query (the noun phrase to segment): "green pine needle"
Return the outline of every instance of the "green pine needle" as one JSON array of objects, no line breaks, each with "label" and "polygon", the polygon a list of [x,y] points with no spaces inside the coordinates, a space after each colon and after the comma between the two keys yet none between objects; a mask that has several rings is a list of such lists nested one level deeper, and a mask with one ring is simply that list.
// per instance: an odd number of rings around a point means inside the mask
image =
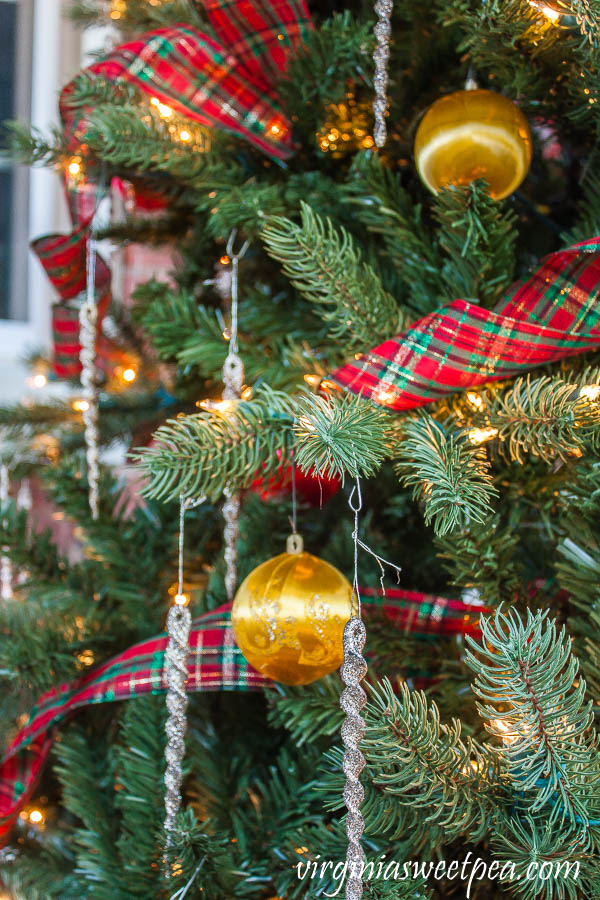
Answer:
[{"label": "green pine needle", "polygon": [[426,523],[433,523],[436,534],[441,535],[466,527],[470,521],[483,522],[492,512],[490,501],[497,493],[489,474],[489,466],[484,450],[468,445],[465,435],[449,433],[429,415],[424,414],[417,418],[409,421],[402,427],[402,436],[395,449],[396,469],[403,484],[413,489],[413,495],[424,503]]}]

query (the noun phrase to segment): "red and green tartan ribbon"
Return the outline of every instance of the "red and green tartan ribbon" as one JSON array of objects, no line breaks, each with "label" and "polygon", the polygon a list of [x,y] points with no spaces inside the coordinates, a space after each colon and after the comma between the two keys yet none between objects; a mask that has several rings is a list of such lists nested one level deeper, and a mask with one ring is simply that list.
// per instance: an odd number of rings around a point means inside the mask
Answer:
[{"label": "red and green tartan ribbon", "polygon": [[[54,234],[41,237],[31,242],[31,246],[60,297],[60,302],[52,306],[53,347],[53,366],[55,374],[62,378],[76,377],[81,372],[79,330],[79,309],[75,300],[86,291],[86,263],[89,229],[87,221],[68,235]],[[105,261],[98,255],[96,259],[95,285],[98,298],[98,339],[101,335],[102,321],[111,303],[111,272]]]},{"label": "red and green tartan ribbon", "polygon": [[[99,75],[117,87],[120,81],[128,83],[201,125],[222,129],[245,139],[273,158],[284,159],[292,153],[291,125],[279,105],[275,84],[285,69],[289,53],[296,49],[312,26],[305,0],[204,0],[195,4],[204,10],[220,42],[188,25],[157,29],[121,45],[85,71]],[[75,186],[66,178],[67,197],[73,221],[78,227],[69,235],[50,235],[34,241],[31,245],[63,302],[53,309],[54,368],[58,377],[73,377],[80,373],[79,343],[74,334],[74,308],[66,304],[85,290],[88,225],[96,205],[95,187],[82,177]],[[67,140],[74,152],[82,149],[86,139],[88,110],[72,102],[74,82],[70,82],[60,94],[60,112]],[[98,257],[96,286],[103,299],[110,283],[110,274],[105,263]]]},{"label": "red and green tartan ribbon", "polygon": [[[52,690],[43,695],[31,712],[28,723],[18,732],[0,763],[0,844],[5,841],[20,811],[31,797],[60,723],[80,708],[93,704],[129,699],[147,693],[163,694],[166,690],[165,657],[168,636],[163,634],[132,647],[77,681]],[[194,620],[189,643],[187,691],[246,691],[263,689],[273,682],[248,664],[235,643],[230,617],[231,604],[227,604]],[[386,591],[385,599],[376,590],[364,590],[364,614],[378,610],[389,619],[391,625],[411,633],[449,635],[460,633],[478,634],[478,618],[486,609],[447,599],[398,589]]]},{"label": "red and green tartan ribbon", "polygon": [[[154,30],[122,45],[85,70],[115,84],[126,82],[201,125],[224,130],[243,138],[273,158],[283,159],[292,154],[291,124],[279,104],[274,82],[283,73],[289,53],[295,49],[311,27],[310,16],[304,0],[206,0],[202,5],[222,44],[193,27],[184,24]],[[60,107],[65,130],[73,147],[85,143],[87,126],[85,109],[74,105],[71,99],[73,87],[73,81],[61,92]]]},{"label": "red and green tartan ribbon", "polygon": [[330,378],[340,386],[396,411],[410,409],[439,400],[450,393],[474,387],[488,381],[513,377],[541,365],[600,346],[600,236],[547,256],[529,279],[514,286],[493,311],[487,311],[471,301],[457,300],[419,320],[403,333],[383,343],[337,370]]}]

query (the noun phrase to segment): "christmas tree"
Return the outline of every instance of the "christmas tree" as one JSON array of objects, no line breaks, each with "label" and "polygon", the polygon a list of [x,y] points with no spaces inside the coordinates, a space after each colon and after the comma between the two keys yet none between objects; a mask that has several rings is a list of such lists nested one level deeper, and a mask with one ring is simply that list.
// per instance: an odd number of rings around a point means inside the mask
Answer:
[{"label": "christmas tree", "polygon": [[[75,0],[71,15],[83,26],[109,24],[111,47],[60,94],[61,128],[49,135],[12,125],[12,154],[22,162],[53,166],[65,183],[74,232],[40,239],[33,246],[56,288],[53,360],[32,359],[35,371],[73,385],[69,399],[0,408],[2,481],[0,643],[2,754],[0,781],[1,884],[10,898],[202,898],[451,897],[591,898],[600,896],[600,753],[594,724],[600,692],[600,465],[600,344],[599,6],[596,0],[436,0],[424,9],[402,0],[320,0]],[[135,245],[171,247],[173,272],[138,285],[131,304],[114,295],[105,249]],[[23,487],[28,481],[72,531],[67,548],[39,528]],[[367,632],[362,675],[359,612]]]}]

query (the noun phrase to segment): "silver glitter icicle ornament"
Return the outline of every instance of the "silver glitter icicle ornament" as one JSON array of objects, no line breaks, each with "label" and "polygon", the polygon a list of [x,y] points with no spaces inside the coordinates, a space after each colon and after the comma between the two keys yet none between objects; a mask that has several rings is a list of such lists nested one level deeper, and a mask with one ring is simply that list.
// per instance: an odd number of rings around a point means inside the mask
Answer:
[{"label": "silver glitter icicle ornament", "polygon": [[[238,348],[239,267],[239,262],[246,252],[249,245],[246,241],[236,254],[233,249],[236,235],[235,229],[229,239],[227,246],[227,254],[231,260],[232,267],[231,288],[231,331],[228,354],[225,361],[222,372],[224,387],[222,396],[224,401],[238,401],[241,396],[244,378],[244,367]],[[226,567],[225,584],[228,600],[233,601],[237,580],[237,546],[239,531],[240,493],[226,489],[224,493],[226,498],[223,507],[223,514],[225,523],[224,534],[224,558]]]},{"label": "silver glitter icicle ornament", "polygon": [[375,71],[374,77],[375,95],[373,106],[375,118],[374,133],[374,140],[377,147],[382,148],[386,142],[387,132],[385,117],[388,105],[387,89],[388,85],[388,66],[390,47],[391,25],[391,15],[393,7],[393,0],[376,0],[375,9],[378,18],[374,30],[376,41],[376,45],[374,53]]},{"label": "silver glitter icicle ornament", "polygon": [[86,449],[87,474],[89,497],[89,504],[93,520],[97,519],[99,514],[99,467],[98,426],[98,397],[96,359],[97,313],[95,300],[92,295],[92,299],[86,299],[80,310],[80,359],[82,366],[81,376],[82,396],[86,403],[82,411],[84,426]]},{"label": "silver glitter icicle ornament", "polygon": [[168,615],[167,622],[168,640],[165,657],[165,677],[167,685],[166,705],[168,710],[166,728],[167,742],[165,750],[166,768],[164,779],[165,783],[165,828],[167,850],[172,843],[172,837],[176,829],[176,818],[181,805],[182,765],[185,752],[186,713],[188,702],[186,687],[188,646],[191,627],[191,615],[188,605],[189,599],[183,592],[183,564],[186,510],[204,502],[204,496],[194,500],[181,496],[180,501],[179,548],[178,561],[178,591]]},{"label": "silver glitter icicle ornament", "polygon": [[173,605],[169,611],[167,625],[169,638],[166,652],[165,667],[167,686],[166,705],[169,713],[166,725],[167,743],[165,751],[166,766],[165,777],[165,821],[164,825],[167,836],[167,847],[171,842],[171,835],[175,831],[176,819],[181,803],[182,765],[185,750],[186,714],[188,702],[186,689],[188,644],[191,626],[191,613],[186,605]]},{"label": "silver glitter icicle ornament", "polygon": [[364,821],[360,811],[360,806],[364,798],[364,789],[359,779],[361,773],[365,765],[365,758],[358,748],[365,732],[365,724],[360,714],[366,702],[366,696],[360,684],[367,671],[367,665],[362,655],[362,651],[366,638],[365,626],[360,618],[354,616],[346,624],[343,637],[344,661],[339,672],[346,687],[340,698],[340,706],[346,714],[341,733],[345,749],[343,760],[343,770],[346,777],[344,792],[344,801],[348,810],[346,828],[348,838],[346,896],[346,900],[360,900],[363,894],[362,870],[365,858],[360,842],[364,828]]},{"label": "silver glitter icicle ornament", "polygon": [[86,449],[87,474],[90,510],[94,520],[98,518],[99,512],[98,384],[98,374],[96,364],[96,348],[98,315],[96,299],[96,267],[97,253],[96,232],[98,212],[104,196],[104,178],[103,176],[97,190],[96,206],[89,228],[86,257],[86,298],[80,310],[80,350],[82,397],[86,402],[82,411]]}]

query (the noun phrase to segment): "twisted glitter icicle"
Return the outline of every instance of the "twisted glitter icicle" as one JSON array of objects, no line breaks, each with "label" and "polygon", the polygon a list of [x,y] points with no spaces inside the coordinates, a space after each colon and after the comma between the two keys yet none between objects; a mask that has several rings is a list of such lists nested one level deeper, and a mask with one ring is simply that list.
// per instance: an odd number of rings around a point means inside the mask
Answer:
[{"label": "twisted glitter icicle", "polygon": [[185,750],[186,714],[188,699],[186,690],[188,645],[191,626],[191,614],[189,608],[183,605],[172,605],[168,615],[167,626],[169,638],[166,651],[165,664],[167,687],[166,705],[169,713],[166,725],[167,743],[165,751],[166,769],[164,780],[166,789],[165,798],[165,828],[168,848],[172,842],[172,836],[176,829],[176,818],[181,805],[182,765]]},{"label": "twisted glitter icicle", "polygon": [[[222,396],[224,401],[238,401],[241,396],[244,378],[244,366],[238,351],[238,316],[239,294],[239,262],[248,249],[248,242],[245,242],[238,253],[233,252],[236,233],[234,229],[228,241],[227,252],[232,262],[231,303],[231,316],[232,320],[229,350],[222,371],[224,387]],[[223,507],[224,525],[224,558],[226,567],[225,580],[226,593],[229,601],[233,601],[237,580],[237,546],[239,531],[240,494],[227,488],[224,492],[226,498]]]},{"label": "twisted glitter icicle", "polygon": [[366,696],[360,684],[367,671],[367,665],[361,653],[366,640],[366,629],[361,619],[355,616],[346,623],[343,637],[344,661],[339,672],[346,687],[340,698],[340,705],[346,716],[341,730],[341,734],[345,749],[343,760],[343,770],[346,777],[344,792],[344,800],[348,810],[346,828],[348,838],[346,896],[346,900],[360,900],[363,894],[362,872],[365,860],[364,853],[360,841],[364,828],[364,821],[359,809],[364,798],[364,788],[358,779],[365,765],[365,758],[358,748],[365,732],[365,724],[360,714],[366,702]]},{"label": "twisted glitter icicle", "polygon": [[374,140],[377,147],[382,148],[386,142],[387,134],[385,115],[388,105],[387,89],[388,85],[388,66],[390,47],[391,25],[391,15],[393,7],[393,0],[376,0],[375,11],[378,17],[374,30],[376,41],[376,45],[374,53],[375,71],[374,77],[375,95],[373,106],[375,118],[374,133]]},{"label": "twisted glitter icicle", "polygon": [[225,495],[226,499],[223,505],[223,514],[225,523],[224,532],[224,558],[226,567],[225,580],[226,593],[229,601],[233,601],[237,580],[237,544],[239,533],[240,492],[233,492],[229,489],[225,489]]},{"label": "twisted glitter icicle", "polygon": [[96,363],[97,308],[93,299],[87,298],[80,310],[80,350],[82,395],[86,403],[82,412],[85,434],[89,504],[93,519],[97,519],[99,511],[99,479],[98,418],[98,397]]},{"label": "twisted glitter icicle", "polygon": [[[224,532],[224,558],[226,567],[225,580],[226,593],[229,601],[233,601],[237,580],[237,543],[239,534],[240,492],[234,492],[227,488],[224,492],[226,498],[223,507],[223,514],[225,523]],[[239,400],[243,384],[244,372],[243,364],[236,347],[230,349],[223,368],[223,379],[224,385],[223,400]],[[234,279],[238,276],[236,271]]]}]

